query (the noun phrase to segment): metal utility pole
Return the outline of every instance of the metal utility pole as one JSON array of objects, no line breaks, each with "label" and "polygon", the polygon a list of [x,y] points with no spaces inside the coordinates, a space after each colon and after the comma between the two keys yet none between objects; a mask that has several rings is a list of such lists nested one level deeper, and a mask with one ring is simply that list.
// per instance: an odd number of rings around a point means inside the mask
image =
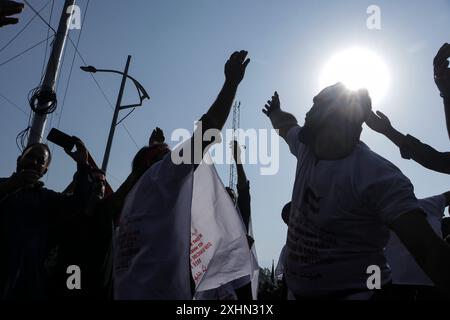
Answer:
[{"label": "metal utility pole", "polygon": [[119,112],[122,108],[121,107],[121,103],[126,82],[128,75],[128,71],[131,59],[131,55],[128,55],[126,65],[124,70],[121,84],[116,104],[110,130],[108,139],[105,151],[101,169],[106,173],[108,163],[112,144],[113,139],[117,122]]},{"label": "metal utility pole", "polygon": [[[233,106],[232,131],[233,129],[232,140],[233,141],[235,140],[239,142],[239,139],[238,130],[240,126],[240,102],[236,102]],[[230,168],[229,177],[229,188],[234,189],[232,190],[236,191],[237,169],[235,164],[233,160],[233,146],[231,146],[232,151],[231,154]]]},{"label": "metal utility pole", "polygon": [[76,0],[65,0],[64,6],[61,15],[57,32],[55,35],[54,41],[47,65],[45,74],[40,91],[42,95],[36,97],[37,103],[36,110],[33,115],[32,124],[27,145],[28,145],[42,141],[48,113],[45,112],[51,104],[49,97],[54,96],[55,92],[55,85],[59,73],[60,65],[65,45],[69,30],[70,19],[72,15],[71,6],[74,6]]}]

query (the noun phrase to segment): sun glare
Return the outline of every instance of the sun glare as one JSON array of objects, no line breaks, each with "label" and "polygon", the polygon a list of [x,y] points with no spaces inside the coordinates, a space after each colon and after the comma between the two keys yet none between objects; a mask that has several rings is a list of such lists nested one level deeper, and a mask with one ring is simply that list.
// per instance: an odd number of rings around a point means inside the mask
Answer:
[{"label": "sun glare", "polygon": [[320,78],[320,89],[338,82],[341,82],[353,91],[361,88],[367,88],[374,103],[378,103],[384,96],[388,90],[390,79],[389,71],[383,60],[375,53],[367,49],[355,47],[340,52],[332,56],[323,68]]}]

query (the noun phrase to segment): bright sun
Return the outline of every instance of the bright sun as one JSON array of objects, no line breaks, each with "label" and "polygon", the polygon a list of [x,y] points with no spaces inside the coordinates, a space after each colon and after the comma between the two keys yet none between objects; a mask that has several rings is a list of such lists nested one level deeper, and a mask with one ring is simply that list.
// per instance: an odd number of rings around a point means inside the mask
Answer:
[{"label": "bright sun", "polygon": [[367,88],[374,103],[378,103],[386,93],[389,86],[390,78],[389,71],[386,65],[381,58],[372,51],[362,48],[355,47],[340,52],[331,57],[324,67],[320,77],[320,89],[338,82],[341,82],[350,89],[355,90],[361,88]]}]

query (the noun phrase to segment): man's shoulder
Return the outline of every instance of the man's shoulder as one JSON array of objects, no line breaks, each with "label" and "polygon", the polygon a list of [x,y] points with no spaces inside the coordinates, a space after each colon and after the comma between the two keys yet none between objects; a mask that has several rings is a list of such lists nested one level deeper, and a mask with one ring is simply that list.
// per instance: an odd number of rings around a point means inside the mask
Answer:
[{"label": "man's shoulder", "polygon": [[388,160],[382,156],[370,149],[367,145],[360,141],[356,147],[352,155],[353,159],[352,164],[352,171],[361,179],[369,181],[377,181],[380,179],[390,177],[397,177],[397,178],[405,181],[409,181],[409,180],[398,167]]},{"label": "man's shoulder", "polygon": [[376,168],[383,167],[387,169],[396,170],[400,171],[400,169],[393,164],[393,163],[377,153],[370,149],[364,142],[360,141],[356,146],[353,153],[354,157],[365,164],[372,166],[367,168]]},{"label": "man's shoulder", "polygon": [[302,127],[298,125],[293,125],[286,133],[286,138],[288,143],[292,141],[293,143],[294,141],[300,144],[301,138]]},{"label": "man's shoulder", "polygon": [[44,183],[41,183],[37,185],[32,189],[36,192],[39,193],[46,198],[52,198],[57,197],[64,196],[64,193],[53,190],[46,187],[45,187]]}]

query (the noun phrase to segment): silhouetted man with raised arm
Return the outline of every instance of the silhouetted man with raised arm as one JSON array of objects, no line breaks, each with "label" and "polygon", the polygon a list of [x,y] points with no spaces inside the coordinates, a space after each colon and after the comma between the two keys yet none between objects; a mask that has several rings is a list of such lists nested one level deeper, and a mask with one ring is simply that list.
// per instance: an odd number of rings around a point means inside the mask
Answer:
[{"label": "silhouetted man with raised arm", "polygon": [[444,43],[442,47],[439,50],[433,61],[434,71],[434,79],[444,103],[444,108],[447,127],[448,134],[450,139],[450,74],[449,63],[448,59],[450,58],[450,44]]},{"label": "silhouetted man with raised arm", "polygon": [[192,196],[193,172],[203,158],[203,154],[212,141],[202,141],[203,133],[209,129],[222,130],[229,113],[239,84],[243,78],[249,61],[246,50],[233,53],[225,65],[225,82],[216,100],[205,114],[193,137],[174,150],[165,154],[160,161],[153,164],[144,174],[128,195],[121,216],[117,238],[114,264],[115,298],[120,299],[192,299],[190,260],[190,247],[191,225],[190,221]]},{"label": "silhouetted man with raised arm", "polygon": [[362,124],[367,118],[371,109],[371,102],[367,90],[350,91],[341,84],[336,84],[321,91],[313,100],[313,106],[306,115],[304,127],[300,127],[294,116],[281,110],[279,97],[276,92],[263,111],[270,119],[274,127],[288,144],[291,152],[298,159],[287,237],[286,281],[289,289],[297,299],[308,298],[351,299],[370,299],[374,294],[367,285],[369,267],[379,269],[381,287],[391,282],[391,273],[384,254],[384,249],[389,239],[389,229],[393,230],[421,267],[439,288],[450,291],[450,247],[438,237],[426,220],[413,191],[412,183],[394,165],[369,149],[360,139]]},{"label": "silhouetted man with raised arm", "polygon": [[[236,203],[248,234],[249,228],[251,216],[251,207],[250,186],[250,182],[247,178],[245,172],[242,161],[242,152],[241,147],[237,141],[232,141],[231,144],[233,153],[232,151],[233,158],[236,164],[237,178],[237,195],[230,195],[235,203]],[[249,246],[251,246],[253,242],[253,239],[249,239]],[[230,190],[228,187],[227,190],[230,194]]]},{"label": "silhouetted man with raised arm", "polygon": [[0,178],[0,299],[48,299],[50,273],[45,261],[50,257],[50,230],[61,228],[68,219],[68,209],[76,209],[80,212],[86,209],[89,197],[90,185],[88,177],[90,170],[87,164],[87,152],[81,140],[76,140],[76,151],[65,150],[77,164],[77,172],[75,176],[75,191],[72,197],[44,188],[44,184],[40,180],[46,173],[51,160],[51,154],[47,145],[38,143],[28,146],[17,160],[17,168],[10,178]]},{"label": "silhouetted man with raised arm", "polygon": [[[113,263],[113,241],[114,227],[120,217],[120,213],[127,195],[147,169],[154,163],[162,159],[163,155],[167,153],[169,147],[164,143],[165,138],[161,128],[155,128],[151,134],[148,146],[144,146],[137,152],[132,161],[131,172],[127,178],[115,192],[109,195],[106,191],[107,182],[104,172],[99,169],[91,171],[91,185],[90,200],[86,210],[72,217],[67,228],[63,228],[58,236],[59,243],[58,248],[58,257],[54,283],[54,298],[61,299],[81,299],[110,300],[113,296],[113,283],[112,279]],[[81,284],[82,290],[70,290],[66,284],[67,274],[66,269],[68,265],[78,265],[82,271]]]},{"label": "silhouetted man with raised arm", "polygon": [[441,152],[428,145],[423,143],[412,135],[405,135],[396,130],[392,125],[388,117],[380,111],[375,112],[377,113],[371,112],[366,120],[366,124],[373,130],[385,136],[399,147],[401,155],[404,159],[412,159],[424,167],[431,170],[443,173],[450,174],[450,152]]},{"label": "silhouetted man with raised arm", "polygon": [[[380,111],[375,112],[370,112],[366,122],[369,127],[373,130],[384,135],[400,148],[401,155],[405,159],[412,159],[426,168],[435,171],[443,173],[450,174],[450,152],[439,152],[432,147],[423,143],[412,135],[405,135],[396,130],[391,124],[389,118]],[[450,138],[450,68],[449,70],[450,45],[445,43],[439,50],[433,61],[434,71],[434,79],[444,103],[444,108],[448,133]]]}]

